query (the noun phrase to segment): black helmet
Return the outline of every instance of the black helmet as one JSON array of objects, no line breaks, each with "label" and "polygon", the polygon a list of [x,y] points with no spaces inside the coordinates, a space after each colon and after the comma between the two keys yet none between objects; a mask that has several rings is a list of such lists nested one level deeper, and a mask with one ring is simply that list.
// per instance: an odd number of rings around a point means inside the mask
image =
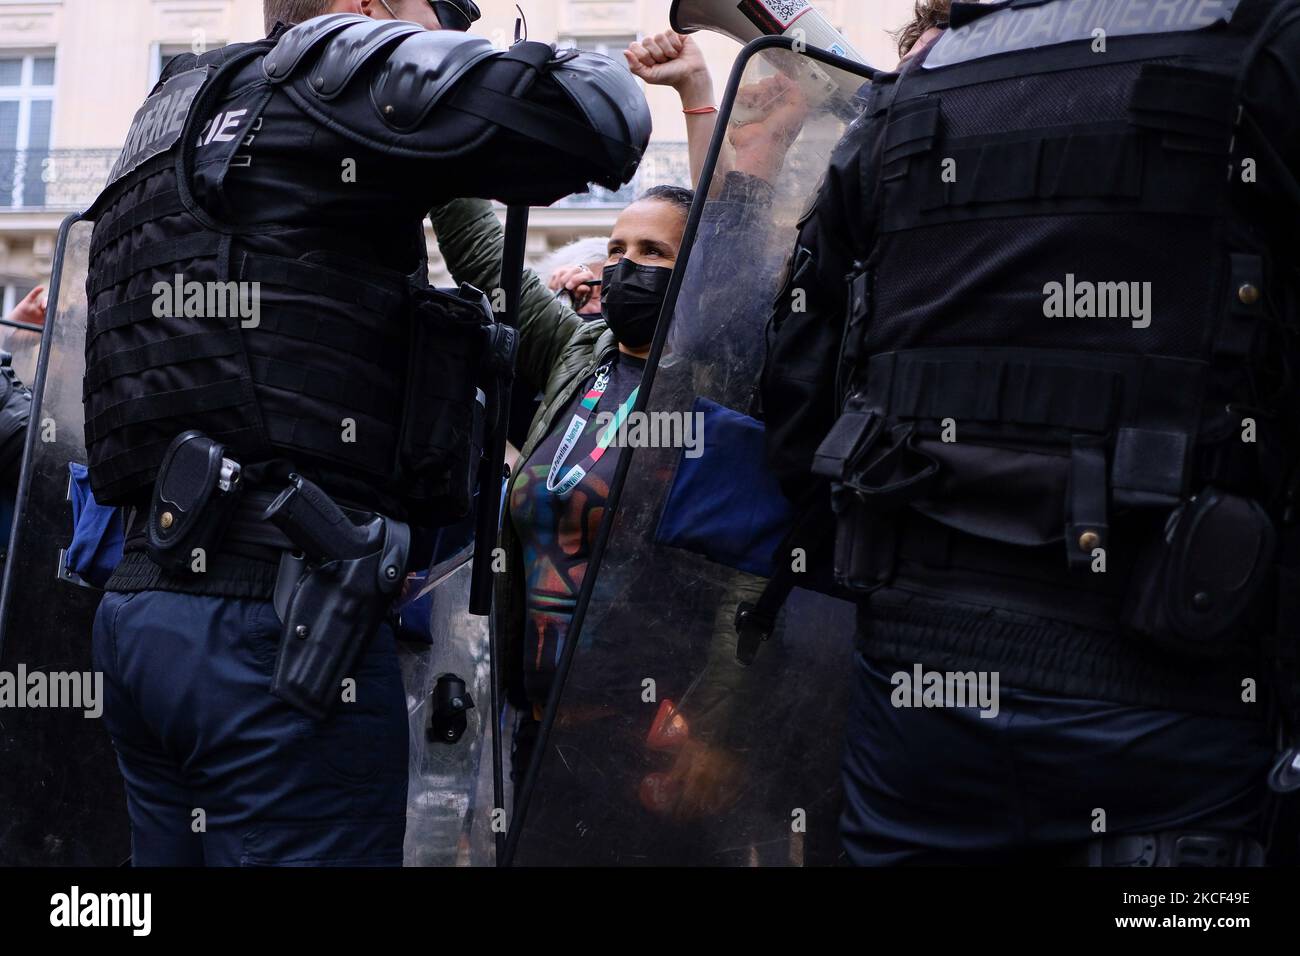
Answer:
[{"label": "black helmet", "polygon": [[481,13],[477,5],[471,0],[428,0],[441,26],[445,29],[463,32],[468,30],[471,24],[480,19]]}]

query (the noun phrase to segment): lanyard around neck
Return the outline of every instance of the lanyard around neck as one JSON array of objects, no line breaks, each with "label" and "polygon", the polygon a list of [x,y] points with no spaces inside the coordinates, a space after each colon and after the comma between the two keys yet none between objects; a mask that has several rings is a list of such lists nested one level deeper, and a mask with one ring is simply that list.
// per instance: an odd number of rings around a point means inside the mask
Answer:
[{"label": "lanyard around neck", "polygon": [[561,480],[558,477],[589,420],[583,413],[590,415],[595,409],[608,387],[611,376],[610,366],[606,365],[597,371],[595,382],[582,400],[579,411],[575,413],[555,453],[546,482],[546,489],[558,497],[565,497],[582,481],[603,455],[626,420],[639,392],[639,386],[634,389],[598,438],[596,446],[583,462],[570,468]]}]

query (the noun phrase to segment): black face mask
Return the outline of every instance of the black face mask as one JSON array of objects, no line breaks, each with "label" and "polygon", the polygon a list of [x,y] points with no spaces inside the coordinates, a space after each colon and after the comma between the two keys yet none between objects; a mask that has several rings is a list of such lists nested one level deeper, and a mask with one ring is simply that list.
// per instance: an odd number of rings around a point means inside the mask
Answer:
[{"label": "black face mask", "polygon": [[640,265],[625,257],[617,263],[606,267],[603,274],[602,295],[602,314],[620,344],[632,349],[640,349],[650,344],[653,339],[656,323],[664,302],[673,271],[671,268]]}]

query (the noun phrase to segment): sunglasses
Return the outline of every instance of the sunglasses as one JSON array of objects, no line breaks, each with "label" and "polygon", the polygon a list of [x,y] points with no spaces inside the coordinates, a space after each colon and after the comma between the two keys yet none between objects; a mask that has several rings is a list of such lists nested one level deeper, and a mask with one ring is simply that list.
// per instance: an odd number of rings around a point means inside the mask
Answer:
[{"label": "sunglasses", "polygon": [[575,290],[568,293],[572,302],[573,311],[577,312],[581,312],[592,300],[602,283],[602,279],[596,279],[589,282],[585,283],[586,291],[582,292]]},{"label": "sunglasses", "polygon": [[428,0],[430,6],[437,17],[440,25],[445,29],[460,32],[468,31],[473,22],[481,18],[481,12],[473,0]]}]

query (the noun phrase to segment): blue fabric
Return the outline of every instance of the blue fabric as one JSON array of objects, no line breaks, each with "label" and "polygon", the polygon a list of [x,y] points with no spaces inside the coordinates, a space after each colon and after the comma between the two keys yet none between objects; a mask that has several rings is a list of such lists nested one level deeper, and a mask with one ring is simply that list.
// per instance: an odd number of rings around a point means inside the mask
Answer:
[{"label": "blue fabric", "polygon": [[4,492],[0,497],[0,552],[7,551],[10,541],[16,504],[14,496]]},{"label": "blue fabric", "polygon": [[86,466],[72,461],[68,466],[71,474],[71,500],[73,516],[73,537],[67,553],[67,567],[84,580],[97,587],[103,587],[122,558],[124,539],[122,518],[119,509],[99,505],[94,498]]},{"label": "blue fabric", "polygon": [[683,452],[656,531],[655,543],[682,548],[733,568],[770,578],[773,571],[775,553],[792,522],[792,511],[777,482],[764,464],[764,427],[754,419],[699,396],[692,411],[703,415],[702,455],[691,459]]},{"label": "blue fabric", "polygon": [[840,830],[848,858],[856,865],[1059,864],[1062,854],[1089,841],[1096,808],[1104,810],[1109,834],[1183,828],[1231,831],[1257,837],[1266,798],[1265,775],[1274,758],[1273,741],[1264,722],[1238,720],[999,688],[997,716],[981,717],[978,709],[894,707],[891,674],[912,671],[913,665],[870,661],[857,654],[843,765],[844,799]]},{"label": "blue fabric", "polygon": [[408,768],[408,721],[394,632],[382,625],[354,668],[355,701],[340,701],[328,719],[316,722],[269,693],[281,628],[270,602],[156,591],[132,593],[109,592],[100,604],[94,624],[94,668],[104,674],[104,718],[125,780],[135,866],[401,866],[403,854]]},{"label": "blue fabric", "polygon": [[422,593],[428,580],[428,571],[409,574],[404,589],[405,596],[397,603],[396,610],[398,622],[398,633],[401,640],[426,645],[432,645],[431,618],[433,602],[433,592]]}]

